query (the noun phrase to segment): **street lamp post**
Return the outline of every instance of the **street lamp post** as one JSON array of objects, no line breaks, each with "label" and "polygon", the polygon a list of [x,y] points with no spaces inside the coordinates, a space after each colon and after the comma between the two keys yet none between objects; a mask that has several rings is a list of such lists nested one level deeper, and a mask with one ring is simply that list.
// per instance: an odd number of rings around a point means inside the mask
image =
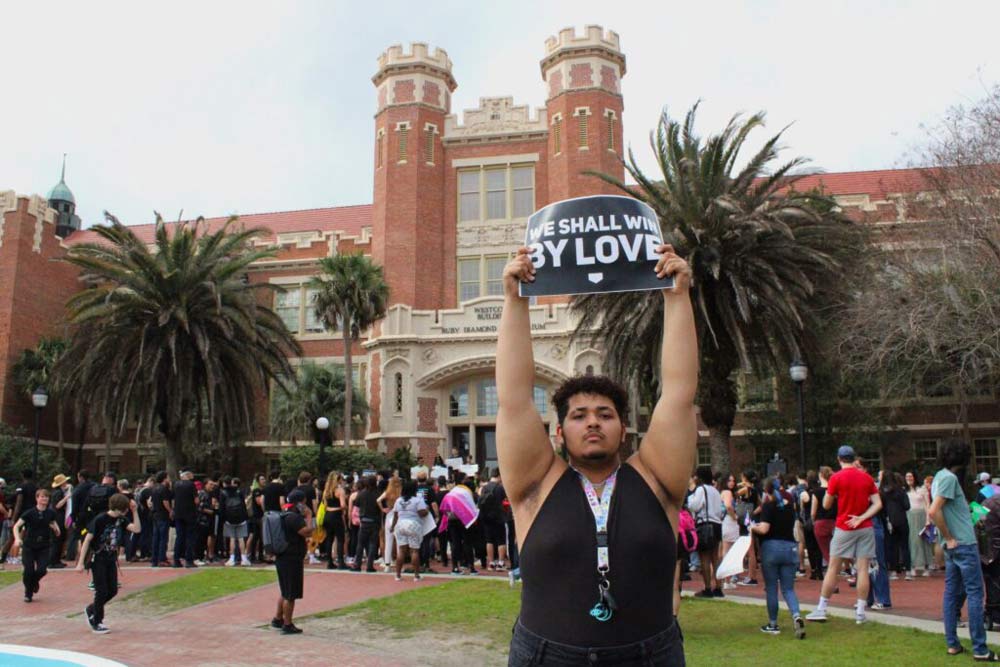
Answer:
[{"label": "street lamp post", "polygon": [[38,387],[32,394],[32,402],[35,408],[35,433],[33,457],[33,478],[37,480],[38,470],[39,444],[40,422],[40,417],[42,409],[47,405],[48,397],[46,390],[42,387]]},{"label": "street lamp post", "polygon": [[330,422],[326,417],[320,417],[316,420],[315,425],[319,433],[319,458],[318,462],[319,474],[321,480],[325,480],[326,473],[325,464],[325,448],[329,434]]},{"label": "street lamp post", "polygon": [[790,366],[789,371],[792,381],[796,384],[798,397],[798,422],[800,453],[800,463],[803,473],[806,469],[805,450],[804,408],[803,389],[803,385],[808,376],[808,367],[800,361],[794,361]]}]

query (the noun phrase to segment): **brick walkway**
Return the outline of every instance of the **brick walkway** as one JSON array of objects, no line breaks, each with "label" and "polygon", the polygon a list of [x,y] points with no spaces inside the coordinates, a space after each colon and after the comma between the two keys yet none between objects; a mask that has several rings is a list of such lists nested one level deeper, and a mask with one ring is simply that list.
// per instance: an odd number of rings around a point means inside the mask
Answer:
[{"label": "brick walkway", "polygon": [[[6,611],[0,629],[0,643],[20,644],[84,652],[116,660],[132,667],[173,667],[192,664],[201,667],[302,666],[304,656],[335,656],[337,665],[367,667],[386,663],[377,656],[329,637],[304,635],[285,637],[265,626],[273,615],[278,594],[276,583],[159,617],[122,614],[124,608],[116,600],[108,605],[105,622],[113,632],[103,636],[91,634],[81,613],[93,597],[87,586],[89,576],[70,570],[56,570],[43,580],[41,591],[30,605],[23,602],[20,583],[0,589],[0,607]],[[392,576],[319,571],[307,569],[304,599],[297,605],[296,616],[345,606],[362,600],[390,595],[418,586],[436,585],[445,579],[429,577],[416,584],[408,579],[397,583]],[[169,568],[123,567],[121,596],[192,572]],[[150,631],[161,641],[150,641]],[[407,665],[395,659],[394,664]]]}]

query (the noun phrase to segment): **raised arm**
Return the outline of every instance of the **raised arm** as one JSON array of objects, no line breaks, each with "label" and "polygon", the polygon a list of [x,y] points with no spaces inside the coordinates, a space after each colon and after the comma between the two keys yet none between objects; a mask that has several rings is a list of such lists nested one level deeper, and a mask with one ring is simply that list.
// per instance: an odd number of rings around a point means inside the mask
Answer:
[{"label": "raised arm", "polygon": [[522,247],[504,269],[503,282],[505,299],[499,327],[496,360],[496,381],[498,397],[498,408],[496,432],[499,465],[511,502],[515,504],[538,491],[542,481],[552,468],[556,458],[541,419],[534,404],[533,391],[535,372],[531,337],[528,300],[518,295],[519,282],[533,282],[535,271],[527,248]]},{"label": "raised arm", "polygon": [[687,263],[675,254],[670,244],[658,247],[661,257],[656,266],[657,276],[674,276],[674,288],[663,290],[664,313],[661,355],[661,393],[652,415],[648,431],[642,442],[637,455],[643,467],[650,471],[673,502],[679,505],[683,503],[695,460],[697,436],[697,422],[694,403],[698,380],[699,357],[693,309],[690,298],[691,270]]}]

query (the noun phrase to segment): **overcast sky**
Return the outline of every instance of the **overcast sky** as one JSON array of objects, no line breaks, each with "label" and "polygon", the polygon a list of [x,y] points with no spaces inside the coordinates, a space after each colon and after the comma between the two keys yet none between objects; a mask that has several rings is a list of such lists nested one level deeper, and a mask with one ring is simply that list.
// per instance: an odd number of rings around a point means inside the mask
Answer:
[{"label": "overcast sky", "polygon": [[223,215],[371,203],[375,58],[390,44],[422,41],[448,50],[459,86],[453,98],[453,112],[478,106],[479,96],[513,95],[516,103],[543,106],[545,93],[538,65],[546,37],[565,27],[596,23],[619,32],[628,70],[623,82],[625,138],[650,172],[655,168],[646,139],[664,105],[677,116],[701,97],[700,131],[718,131],[733,112],[767,110],[769,131],[794,123],[785,135],[786,155],[805,155],[826,172],[904,167],[909,149],[922,138],[921,123],[933,123],[949,106],[981,96],[985,86],[1000,81],[1000,54],[994,37],[1000,23],[1000,3],[993,0],[938,2],[626,2],[507,0],[501,3],[449,2],[201,2],[8,2],[3,9],[0,188],[45,195],[58,180],[62,153],[69,153],[67,177],[86,227],[100,221],[106,208],[131,225],[151,221],[153,209],[168,218]]}]

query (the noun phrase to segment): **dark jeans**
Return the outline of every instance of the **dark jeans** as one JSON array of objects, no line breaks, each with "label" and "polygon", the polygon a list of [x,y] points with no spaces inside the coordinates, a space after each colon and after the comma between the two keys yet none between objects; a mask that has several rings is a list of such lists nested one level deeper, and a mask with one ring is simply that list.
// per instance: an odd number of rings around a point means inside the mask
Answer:
[{"label": "dark jeans", "polygon": [[778,588],[780,584],[782,594],[793,618],[800,615],[800,609],[798,600],[794,591],[795,577],[799,562],[796,542],[792,541],[773,539],[761,540],[761,563],[765,586],[766,602],[769,620],[772,624],[777,624],[778,612]]},{"label": "dark jeans", "polygon": [[144,516],[140,513],[141,530],[138,536],[138,544],[137,549],[138,555],[144,558],[150,558],[152,551],[152,528],[150,516],[147,511]]},{"label": "dark jeans", "polygon": [[22,579],[25,590],[25,595],[29,597],[33,595],[34,591],[34,586],[46,575],[51,547],[48,544],[40,547],[32,547],[22,546],[22,553],[21,553],[23,568]]},{"label": "dark jeans", "polygon": [[164,520],[154,519],[153,526],[151,565],[157,565],[168,560],[166,553],[169,535],[169,520]]},{"label": "dark jeans", "polygon": [[175,518],[175,525],[174,566],[180,566],[183,558],[188,564],[193,564],[196,536],[196,522],[194,518],[188,519]]},{"label": "dark jeans", "polygon": [[805,538],[805,544],[810,564],[811,574],[811,578],[821,579],[824,571],[823,563],[823,559],[820,547],[812,528],[807,529],[803,526],[803,531]]},{"label": "dark jeans", "polygon": [[[327,513],[323,526],[326,531],[326,537],[321,550],[327,557],[329,563],[344,564],[345,540],[345,528],[341,512],[335,512],[331,514]],[[334,540],[336,540],[336,547],[334,547]],[[334,551],[336,556],[336,560],[334,560]]]},{"label": "dark jeans", "polygon": [[869,608],[877,601],[887,607],[892,607],[889,577],[886,556],[886,533],[883,522],[877,517],[872,522],[876,545],[877,572],[872,576],[867,602]]},{"label": "dark jeans", "polygon": [[64,523],[57,519],[57,523],[59,523],[60,533],[58,537],[53,536],[50,546],[49,557],[48,563],[59,564],[62,559],[63,548],[67,541],[67,531],[64,526]]},{"label": "dark jeans", "polygon": [[118,591],[118,572],[116,559],[112,556],[95,556],[91,566],[94,589],[94,601],[90,608],[93,615],[95,624],[103,622],[105,604],[115,597]]},{"label": "dark jeans", "polygon": [[645,640],[626,645],[611,647],[593,647],[571,646],[547,640],[527,630],[518,621],[514,627],[507,667],[531,667],[539,665],[566,666],[599,665],[622,667],[684,667],[685,661],[683,646],[683,637],[676,619],[669,628]]},{"label": "dark jeans", "polygon": [[905,522],[900,526],[893,526],[893,532],[886,534],[887,564],[890,571],[911,570],[911,557],[909,543],[909,527]]},{"label": "dark jeans", "polygon": [[378,550],[380,526],[378,521],[373,521],[362,519],[358,537],[358,547],[355,553],[355,557],[354,570],[361,570],[361,562],[365,551],[367,551],[367,569],[374,572],[374,561]]}]

